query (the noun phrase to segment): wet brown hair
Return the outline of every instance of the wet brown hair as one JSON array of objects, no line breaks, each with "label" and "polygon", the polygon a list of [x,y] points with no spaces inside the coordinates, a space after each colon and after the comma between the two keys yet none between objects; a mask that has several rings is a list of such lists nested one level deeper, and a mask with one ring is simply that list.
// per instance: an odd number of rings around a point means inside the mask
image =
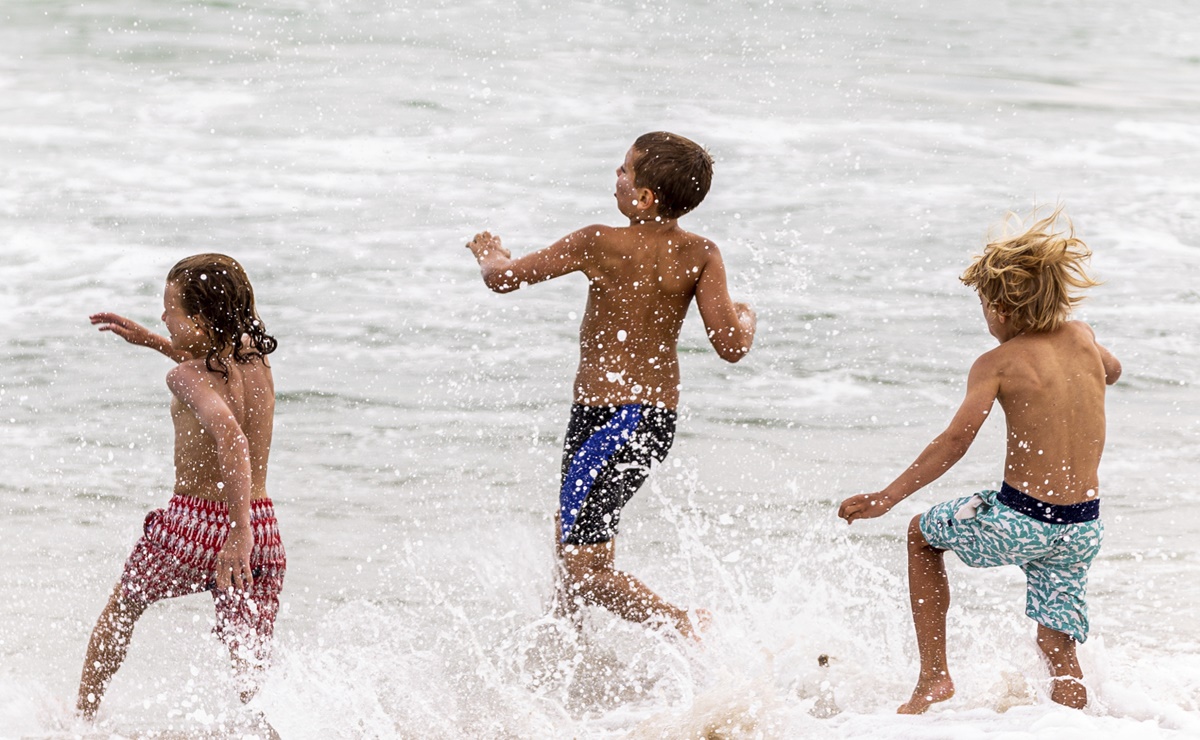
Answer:
[{"label": "wet brown hair", "polygon": [[[1016,215],[1010,212],[1004,223],[1004,235],[987,244],[982,255],[977,256],[960,279],[967,285],[975,288],[984,301],[1006,314],[1017,328],[1033,332],[1053,331],[1064,323],[1071,310],[1083,297],[1072,292],[1100,284],[1085,271],[1085,265],[1092,253],[1083,241],[1076,237],[1073,223],[1064,214],[1061,204],[1047,217],[1037,219],[1037,209],[1028,217],[1032,224],[1019,233],[1011,234],[1025,225]],[[1059,219],[1065,220],[1065,227],[1059,228]]]},{"label": "wet brown hair", "polygon": [[714,161],[705,149],[689,139],[667,132],[651,132],[638,137],[633,146],[637,159],[633,162],[635,187],[649,188],[655,195],[660,217],[674,219],[688,213],[702,202],[710,187]]},{"label": "wet brown hair", "polygon": [[[255,356],[264,357],[277,349],[277,341],[265,332],[265,327],[257,314],[252,286],[242,266],[234,259],[222,254],[209,253],[191,256],[179,261],[168,273],[167,281],[178,285],[183,310],[190,316],[199,319],[199,324],[210,340],[212,345],[205,360],[207,369],[211,372],[219,371],[227,380],[228,369],[220,354],[231,348],[234,361],[246,361]],[[243,335],[249,339],[248,343],[242,341]]]}]

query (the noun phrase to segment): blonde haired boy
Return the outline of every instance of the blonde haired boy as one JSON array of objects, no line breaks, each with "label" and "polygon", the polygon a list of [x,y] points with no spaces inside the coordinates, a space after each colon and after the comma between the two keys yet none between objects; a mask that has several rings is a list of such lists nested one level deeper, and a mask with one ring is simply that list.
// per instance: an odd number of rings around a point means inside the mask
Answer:
[{"label": "blonde haired boy", "polygon": [[977,291],[989,331],[1001,344],[980,356],[969,371],[965,399],[945,431],[935,438],[906,470],[882,491],[853,496],[842,502],[838,514],[848,522],[881,516],[902,500],[942,475],[964,455],[997,400],[1007,421],[1007,450],[1001,491],[989,490],[940,504],[912,520],[908,531],[908,566],[911,606],[920,656],[920,674],[911,698],[897,710],[901,713],[917,714],[955,694],[947,663],[945,642],[949,587],[942,556],[951,549],[970,567],[1020,566],[1027,577],[1026,614],[1038,623],[1037,641],[1051,669],[1051,700],[1080,709],[1088,703],[1074,644],[1086,640],[1088,625],[1085,595],[1088,567],[1100,549],[1103,527],[1100,521],[1098,467],[1105,441],[1105,391],[1121,375],[1121,365],[1084,322],[1066,320],[1072,308],[1081,298],[1073,292],[1096,284],[1083,269],[1090,253],[1068,220],[1065,234],[1058,229],[1061,207],[1020,233],[989,243],[960,279]]}]

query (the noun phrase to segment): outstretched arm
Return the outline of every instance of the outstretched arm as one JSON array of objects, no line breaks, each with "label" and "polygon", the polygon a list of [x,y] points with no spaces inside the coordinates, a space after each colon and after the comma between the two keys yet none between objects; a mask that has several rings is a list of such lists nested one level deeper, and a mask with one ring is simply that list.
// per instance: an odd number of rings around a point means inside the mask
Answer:
[{"label": "outstretched arm", "polygon": [[852,496],[841,503],[838,514],[849,523],[859,519],[878,517],[886,513],[899,502],[945,473],[966,453],[993,406],[999,390],[999,378],[994,367],[994,361],[987,354],[977,360],[969,372],[966,397],[947,428],[930,443],[907,469],[882,491]]},{"label": "outstretched arm", "polygon": [[478,233],[466,246],[475,256],[479,264],[484,282],[492,290],[499,293],[510,292],[526,285],[544,281],[583,269],[588,251],[601,231],[609,227],[591,226],[569,234],[550,246],[517,259],[513,259],[510,252],[502,246],[500,238],[487,232]]},{"label": "outstretched arm", "polygon": [[121,315],[109,312],[99,312],[89,317],[92,324],[97,325],[100,332],[112,332],[131,344],[147,347],[161,353],[176,362],[183,362],[193,358],[190,354],[174,348],[168,339],[152,332],[145,327]]},{"label": "outstretched arm", "polygon": [[251,466],[248,440],[226,402],[212,385],[211,375],[199,363],[183,363],[167,373],[167,384],[173,394],[191,410],[203,428],[214,440],[221,474],[222,487],[230,518],[231,530],[217,557],[217,586],[223,590],[232,584],[238,588],[248,588],[253,582],[250,561],[253,544],[253,535],[250,524],[251,480]]},{"label": "outstretched arm", "polygon": [[707,244],[708,256],[696,286],[696,302],[710,342],[720,357],[734,364],[750,351],[756,331],[756,314],[747,303],[735,303],[731,298],[728,290],[726,272],[721,254],[715,245]]}]

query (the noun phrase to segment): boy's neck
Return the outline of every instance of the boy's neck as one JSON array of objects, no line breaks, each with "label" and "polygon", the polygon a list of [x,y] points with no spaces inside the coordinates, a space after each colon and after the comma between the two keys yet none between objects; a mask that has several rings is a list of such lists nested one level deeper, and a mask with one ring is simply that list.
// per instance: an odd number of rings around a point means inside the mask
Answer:
[{"label": "boy's neck", "polygon": [[1025,328],[1016,327],[1010,324],[1002,324],[1000,330],[995,336],[1001,344],[1012,340],[1027,333]]},{"label": "boy's neck", "polygon": [[678,227],[677,220],[673,218],[669,219],[656,216],[644,217],[630,217],[630,227],[634,227],[654,229],[663,231],[672,230]]}]

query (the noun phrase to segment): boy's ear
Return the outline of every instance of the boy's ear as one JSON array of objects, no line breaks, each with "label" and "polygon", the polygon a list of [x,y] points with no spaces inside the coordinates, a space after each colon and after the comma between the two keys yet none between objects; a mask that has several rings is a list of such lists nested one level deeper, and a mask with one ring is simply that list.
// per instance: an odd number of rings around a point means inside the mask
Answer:
[{"label": "boy's ear", "polygon": [[640,210],[648,210],[656,205],[656,197],[651,189],[643,187],[637,189],[636,193],[637,197],[637,208]]}]

